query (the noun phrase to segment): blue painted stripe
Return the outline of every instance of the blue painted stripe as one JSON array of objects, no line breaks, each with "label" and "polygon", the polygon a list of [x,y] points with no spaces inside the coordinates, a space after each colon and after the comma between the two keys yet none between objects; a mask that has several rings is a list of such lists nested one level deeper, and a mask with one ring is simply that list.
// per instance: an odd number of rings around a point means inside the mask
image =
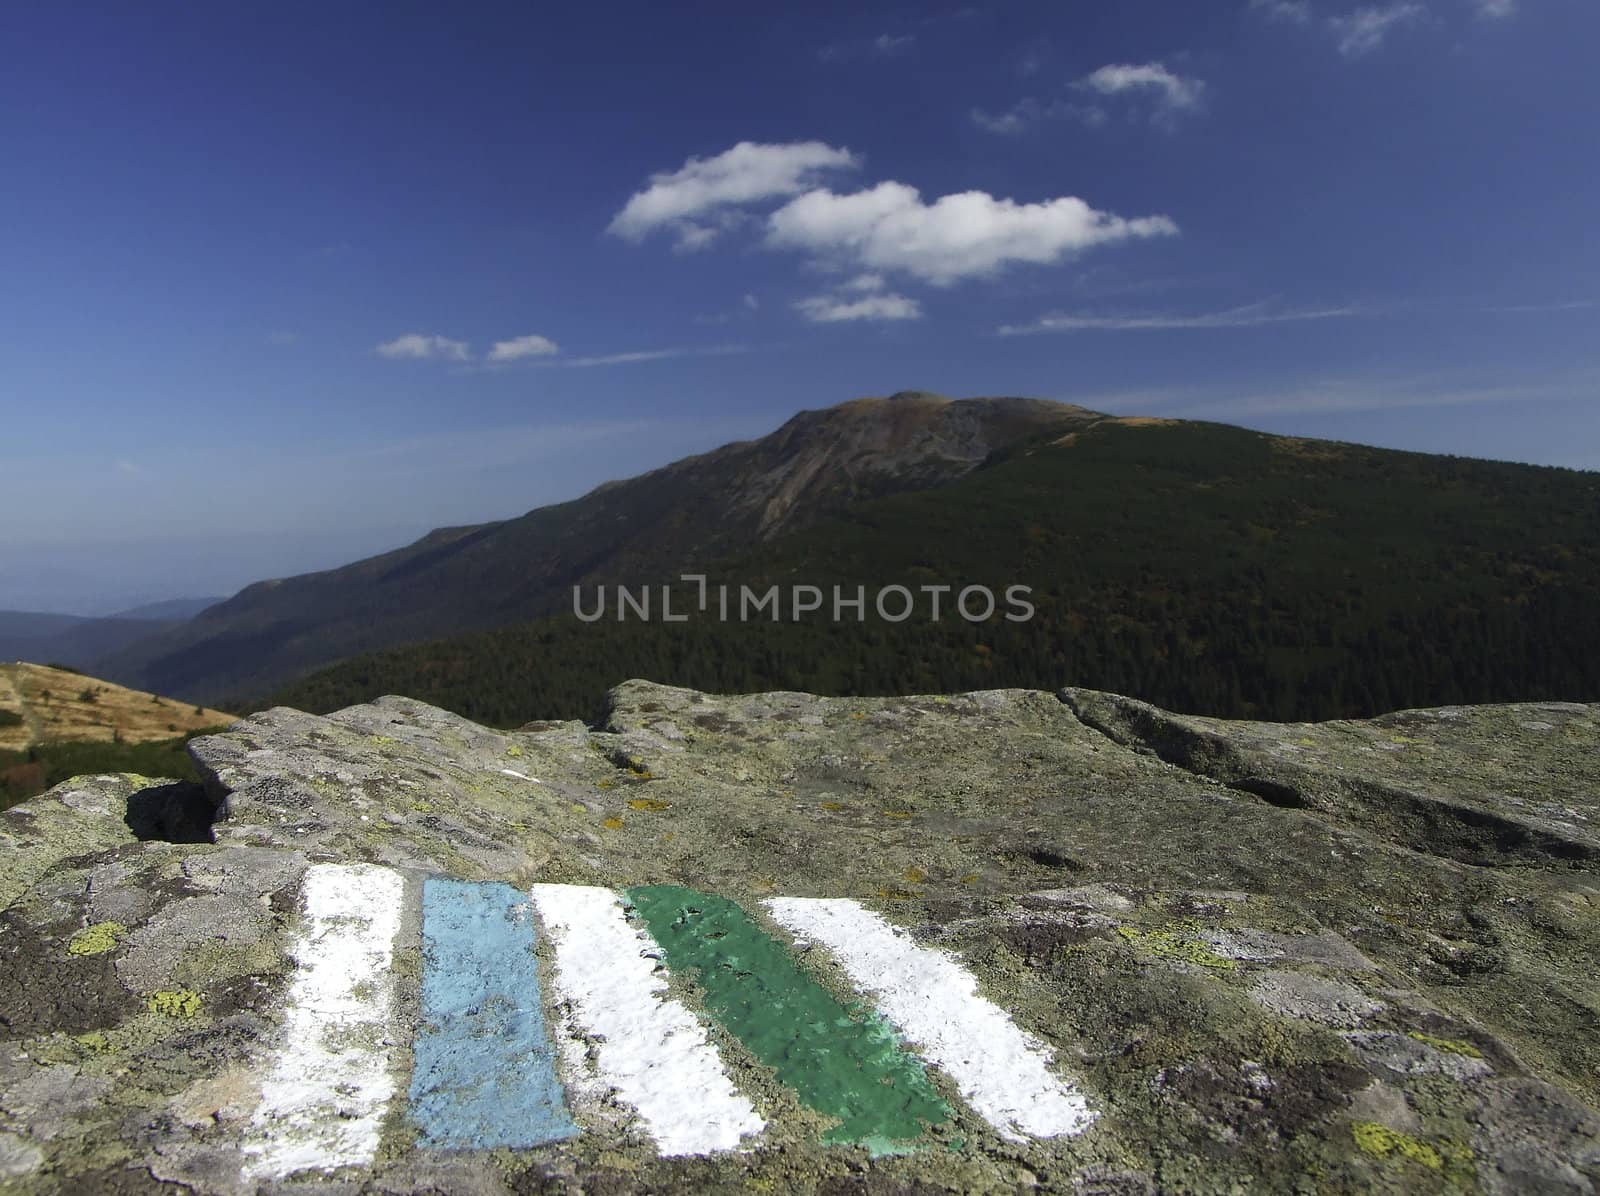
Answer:
[{"label": "blue painted stripe", "polygon": [[423,887],[423,941],[422,1024],[415,1043],[415,1066],[410,1091],[411,1110],[426,1146],[451,1149],[524,1148],[573,1137],[580,1132],[567,1112],[544,1019],[534,956],[535,929],[528,897],[508,885],[429,878]]}]

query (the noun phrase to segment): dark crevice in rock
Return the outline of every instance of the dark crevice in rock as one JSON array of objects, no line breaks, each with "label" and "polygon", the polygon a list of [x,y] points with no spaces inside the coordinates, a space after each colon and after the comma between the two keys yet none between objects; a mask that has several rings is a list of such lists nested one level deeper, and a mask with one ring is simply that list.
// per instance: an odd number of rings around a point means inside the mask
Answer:
[{"label": "dark crevice in rock", "polygon": [[1274,806],[1281,808],[1302,810],[1310,808],[1304,796],[1292,786],[1257,776],[1251,776],[1230,783],[1231,788],[1254,795]]},{"label": "dark crevice in rock", "polygon": [[1183,725],[1176,717],[1147,704],[1113,695],[1063,690],[1058,697],[1081,723],[1126,750],[1153,755],[1169,765],[1260,799],[1276,807],[1296,810],[1366,832],[1405,849],[1478,867],[1594,868],[1600,861],[1593,846],[1493,812],[1375,782],[1312,769],[1242,749],[1216,733]]},{"label": "dark crevice in rock", "polygon": [[212,826],[217,816],[218,807],[202,785],[189,782],[174,782],[138,790],[128,798],[125,822],[138,840],[177,843],[213,843]]},{"label": "dark crevice in rock", "polygon": [[1037,845],[1030,848],[1026,853],[1028,859],[1041,866],[1056,869],[1069,869],[1082,868],[1081,864],[1057,848],[1049,845]]}]

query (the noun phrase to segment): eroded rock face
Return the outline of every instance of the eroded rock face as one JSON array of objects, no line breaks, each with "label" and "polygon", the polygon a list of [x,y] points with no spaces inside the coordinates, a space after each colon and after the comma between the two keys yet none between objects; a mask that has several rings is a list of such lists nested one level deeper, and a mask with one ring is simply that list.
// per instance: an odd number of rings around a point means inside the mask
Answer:
[{"label": "eroded rock face", "polygon": [[[604,730],[563,722],[496,732],[408,699],[388,698],[326,717],[270,710],[192,748],[209,779],[204,799],[140,777],[81,778],[0,816],[0,1192],[1151,1192],[1593,1192],[1600,1181],[1600,834],[1600,707],[1550,704],[1407,712],[1367,722],[1285,726],[1178,717],[1110,694],[1007,691],[905,699],[829,699],[784,693],[722,698],[634,681],[617,689]],[[740,1004],[745,968],[785,972],[757,991],[781,1003],[788,984],[814,986],[793,1008],[845,1008],[837,1050],[899,1050],[872,1063],[915,1100],[924,1133],[888,1141],[838,1128],[872,1121],[872,1100],[830,1117],[823,1043]],[[636,1022],[593,1008],[636,981],[645,1024],[676,1002],[673,1061],[653,1063],[658,1081],[695,1055],[675,1108],[630,1097]],[[491,1026],[517,1057],[497,1088],[494,1049],[482,1054],[494,1118],[473,1120],[474,1077],[435,1083],[441,1039]],[[1004,1075],[918,1017],[916,999],[941,1005],[952,1027],[982,1002]],[[506,1116],[540,1059],[561,1088],[555,1105]],[[614,985],[571,973],[607,933]],[[206,802],[218,811],[210,843],[181,840]],[[675,937],[701,908],[719,911],[717,929]],[[1027,1074],[1027,1109],[1006,1109],[1005,1085]],[[795,927],[854,927],[834,944]]]}]

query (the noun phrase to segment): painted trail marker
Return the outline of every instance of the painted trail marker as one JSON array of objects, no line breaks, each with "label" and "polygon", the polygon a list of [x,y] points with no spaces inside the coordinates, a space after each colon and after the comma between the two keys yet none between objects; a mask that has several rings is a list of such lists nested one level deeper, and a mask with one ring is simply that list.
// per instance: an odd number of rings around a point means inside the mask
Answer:
[{"label": "painted trail marker", "polygon": [[283,1176],[302,1169],[370,1164],[379,1146],[381,1121],[396,1088],[391,1063],[394,943],[400,924],[404,886],[401,876],[389,869],[371,865],[328,865],[309,867],[302,886],[303,928],[291,952],[297,967],[288,991],[283,1043],[263,1087],[263,1098],[246,1134],[244,1171],[248,1177]]},{"label": "painted trail marker", "polygon": [[412,1113],[426,1146],[451,1149],[537,1146],[575,1136],[580,1132],[568,1113],[554,1063],[554,1048],[547,1034],[533,948],[536,938],[529,898],[511,886],[429,878],[423,886],[423,939],[422,1024],[415,1041],[415,1064],[409,1092]]},{"label": "painted trail marker", "polygon": [[929,1079],[921,1062],[903,1050],[892,1028],[864,1008],[846,1006],[798,966],[788,947],[776,941],[731,900],[673,886],[651,886],[629,889],[626,895],[662,948],[669,968],[691,972],[704,992],[707,1011],[808,1106],[839,1121],[824,1141],[864,1145],[878,1154],[902,1150],[924,1134],[927,1125],[948,1122],[952,1113]]},{"label": "painted trail marker", "polygon": [[977,994],[977,980],[945,954],[918,945],[904,933],[852,899],[770,899],[765,906],[790,933],[823,944],[838,958],[854,985],[875,999],[881,1011],[925,1058],[951,1075],[966,1102],[1002,1136],[1014,1141],[1077,1134],[1095,1119],[1081,1093],[1049,1072],[1050,1051],[1044,1045],[1024,1034],[999,1007]]},{"label": "painted trail marker", "polygon": [[682,1002],[666,998],[667,983],[654,963],[655,945],[647,933],[628,924],[620,899],[607,889],[564,885],[534,885],[531,896],[555,947],[557,994],[568,1004],[564,1028],[575,1039],[599,1038],[593,1050],[598,1081],[635,1110],[663,1155],[701,1154],[737,1148],[744,1136],[758,1134],[766,1127],[750,1100],[737,1091],[701,1024]]},{"label": "painted trail marker", "polygon": [[[540,884],[525,893],[508,885],[430,878],[421,885],[422,979],[409,1082],[397,1075],[395,955],[407,886],[396,871],[371,865],[313,865],[306,874],[282,1035],[243,1145],[243,1174],[250,1180],[373,1162],[388,1119],[411,1122],[420,1147],[439,1150],[530,1149],[584,1133],[569,1107],[566,1087],[625,1105],[661,1156],[698,1155],[757,1147],[767,1126],[757,1102],[733,1080],[707,1026],[713,1023],[798,1101],[833,1122],[822,1142],[863,1146],[876,1155],[916,1150],[956,1117],[927,1070],[940,1068],[974,1113],[1011,1141],[1076,1135],[1095,1120],[1081,1092],[1053,1071],[1050,1050],[979,993],[976,979],[947,954],[924,947],[855,900],[783,898],[764,906],[783,931],[826,948],[864,999],[840,1000],[800,963],[794,947],[729,899],[674,886],[642,886],[618,893],[603,888]],[[535,949],[541,924],[552,950],[552,1017],[547,1025]],[[694,982],[703,1014],[668,994],[669,971]]]}]

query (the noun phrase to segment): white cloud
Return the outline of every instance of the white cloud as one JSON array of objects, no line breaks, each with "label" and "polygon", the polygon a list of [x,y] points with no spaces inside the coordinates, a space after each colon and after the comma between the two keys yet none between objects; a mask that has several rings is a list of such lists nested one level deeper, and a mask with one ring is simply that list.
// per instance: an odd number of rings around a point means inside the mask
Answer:
[{"label": "white cloud", "polygon": [[930,205],[923,202],[917,188],[897,182],[885,182],[866,190],[843,196],[822,188],[797,197],[769,217],[767,243],[771,248],[807,250],[828,262],[856,268],[899,271],[939,286],[963,279],[988,275],[1014,263],[1050,264],[1092,247],[1133,239],[1177,234],[1176,224],[1164,215],[1129,220],[1094,209],[1075,196],[1028,204],[972,191],[943,196]]},{"label": "white cloud", "polygon": [[1479,16],[1488,19],[1499,19],[1508,18],[1516,14],[1518,10],[1518,0],[1471,0]]},{"label": "white cloud", "polygon": [[1268,18],[1289,23],[1304,25],[1310,22],[1312,15],[1310,0],[1251,0],[1251,8],[1265,14]]},{"label": "white cloud", "polygon": [[888,58],[897,57],[913,49],[916,41],[916,34],[897,35],[885,33],[869,39],[829,44],[818,51],[817,56],[823,62],[835,63],[861,58]]},{"label": "white cloud", "polygon": [[[1006,111],[998,114],[979,109],[970,110],[969,117],[973,124],[988,132],[1007,136],[1020,134],[1036,123],[1046,119],[1075,120],[1091,128],[1102,128],[1111,121],[1109,112],[1098,103],[1078,104],[1056,99],[1047,105],[1026,96]],[[1159,105],[1152,118],[1157,123],[1169,123],[1173,112]]]},{"label": "white cloud", "polygon": [[702,314],[692,317],[695,323],[707,325],[724,325],[739,319],[747,319],[760,309],[760,301],[754,293],[745,293],[736,306],[730,309],[708,314]]},{"label": "white cloud", "polygon": [[856,298],[834,295],[813,296],[799,301],[795,306],[812,322],[827,323],[853,321],[893,321],[917,319],[922,316],[921,304],[915,299],[892,293],[878,293]]},{"label": "white cloud", "polygon": [[1199,105],[1205,86],[1200,80],[1176,75],[1158,61],[1140,65],[1110,64],[1101,67],[1079,81],[1078,86],[1106,95],[1117,95],[1130,92],[1154,94],[1160,106],[1170,109],[1188,109]]},{"label": "white cloud", "polygon": [[505,363],[531,357],[543,357],[553,355],[559,352],[559,345],[542,335],[530,334],[494,343],[488,355],[488,360],[492,363]]},{"label": "white cloud", "polygon": [[1018,74],[1027,77],[1036,75],[1043,70],[1053,55],[1053,47],[1048,37],[1040,37],[1025,47],[1017,59],[1016,68]]},{"label": "white cloud", "polygon": [[[1059,103],[1051,106],[1049,115],[1078,120],[1088,127],[1097,129],[1109,124],[1110,114],[1102,107],[1096,104],[1080,105]],[[1156,118],[1159,123],[1163,123],[1159,113]]]},{"label": "white cloud", "polygon": [[1380,47],[1395,28],[1421,19],[1426,11],[1423,4],[1403,1],[1381,6],[1362,7],[1347,15],[1329,17],[1329,26],[1336,38],[1339,51],[1347,57],[1357,57],[1374,51]]},{"label": "white cloud", "polygon": [[646,362],[686,357],[709,356],[722,356],[750,352],[749,347],[740,345],[721,345],[708,347],[687,347],[645,351],[636,351],[566,359],[558,363],[573,368],[586,368]]},{"label": "white cloud", "polygon": [[1483,310],[1498,313],[1534,313],[1561,312],[1590,309],[1600,306],[1600,302],[1593,300],[1575,300],[1560,302],[1510,305],[1490,307]]},{"label": "white cloud", "polygon": [[1039,118],[1042,111],[1037,101],[1025,97],[1007,111],[997,114],[976,108],[970,111],[969,118],[974,125],[988,132],[1003,135],[1015,135],[1022,132]]},{"label": "white cloud", "polygon": [[[1171,129],[1180,115],[1200,110],[1206,89],[1203,81],[1173,73],[1158,61],[1144,64],[1108,64],[1074,82],[1073,88],[1103,97],[1121,97],[1134,118],[1144,109],[1151,123]],[[1109,123],[1111,115],[1101,103],[1076,104],[1058,98],[1047,103],[1027,96],[1000,113],[974,107],[969,113],[969,120],[980,129],[999,135],[1018,135],[1043,119],[1071,119],[1096,129]]]},{"label": "white cloud", "polygon": [[659,228],[672,228],[678,235],[678,248],[691,250],[704,247],[719,234],[722,226],[700,219],[727,207],[798,194],[815,185],[825,172],[858,167],[859,159],[848,150],[813,141],[782,144],[762,144],[745,141],[712,158],[689,158],[679,170],[654,174],[648,186],[632,196],[607,227],[611,233],[636,242]]},{"label": "white cloud", "polygon": [[425,359],[437,357],[457,361],[469,360],[470,353],[466,343],[441,336],[409,333],[377,346],[376,350],[380,355],[393,359]]},{"label": "white cloud", "polygon": [[[376,352],[387,358],[416,360],[437,359],[460,362],[472,361],[473,355],[467,343],[442,336],[417,333],[408,333],[376,347]],[[555,342],[535,333],[494,343],[485,359],[490,364],[501,364],[533,357],[547,357],[560,352]]]},{"label": "white cloud", "polygon": [[697,225],[689,221],[683,221],[675,227],[676,241],[673,248],[680,252],[694,252],[707,247],[716,239],[721,230],[710,226]]},{"label": "white cloud", "polygon": [[894,321],[918,319],[923,315],[920,303],[912,298],[887,291],[887,282],[883,275],[869,272],[860,274],[840,284],[834,293],[809,297],[794,305],[809,321],[820,323],[829,323],[853,321]]},{"label": "white cloud", "polygon": [[[1049,395],[1102,412],[1168,416],[1187,419],[1226,419],[1446,407],[1470,404],[1512,404],[1522,402],[1591,402],[1600,374],[1593,369],[1530,375],[1525,369],[1512,376],[1495,377],[1482,372],[1441,372],[1409,376],[1366,375],[1301,380],[1249,390],[1230,382],[1210,382],[1105,392],[1071,392]],[[1579,467],[1594,468],[1585,461]]]},{"label": "white cloud", "polygon": [[1217,416],[1234,418],[1288,414],[1325,414],[1374,410],[1391,411],[1402,408],[1432,408],[1495,403],[1582,401],[1592,392],[1593,378],[1586,383],[1578,379],[1538,381],[1524,379],[1500,384],[1485,384],[1481,380],[1431,379],[1385,381],[1334,380],[1250,395],[1229,395],[1208,400],[1180,414],[1190,418]]},{"label": "white cloud", "polygon": [[1119,331],[1242,328],[1273,324],[1355,316],[1361,313],[1354,307],[1283,311],[1274,309],[1266,303],[1257,303],[1220,312],[1191,315],[1159,314],[1141,316],[1068,314],[1062,313],[1046,315],[1029,325],[1004,325],[996,330],[1002,335],[1021,335],[1052,332]]}]

